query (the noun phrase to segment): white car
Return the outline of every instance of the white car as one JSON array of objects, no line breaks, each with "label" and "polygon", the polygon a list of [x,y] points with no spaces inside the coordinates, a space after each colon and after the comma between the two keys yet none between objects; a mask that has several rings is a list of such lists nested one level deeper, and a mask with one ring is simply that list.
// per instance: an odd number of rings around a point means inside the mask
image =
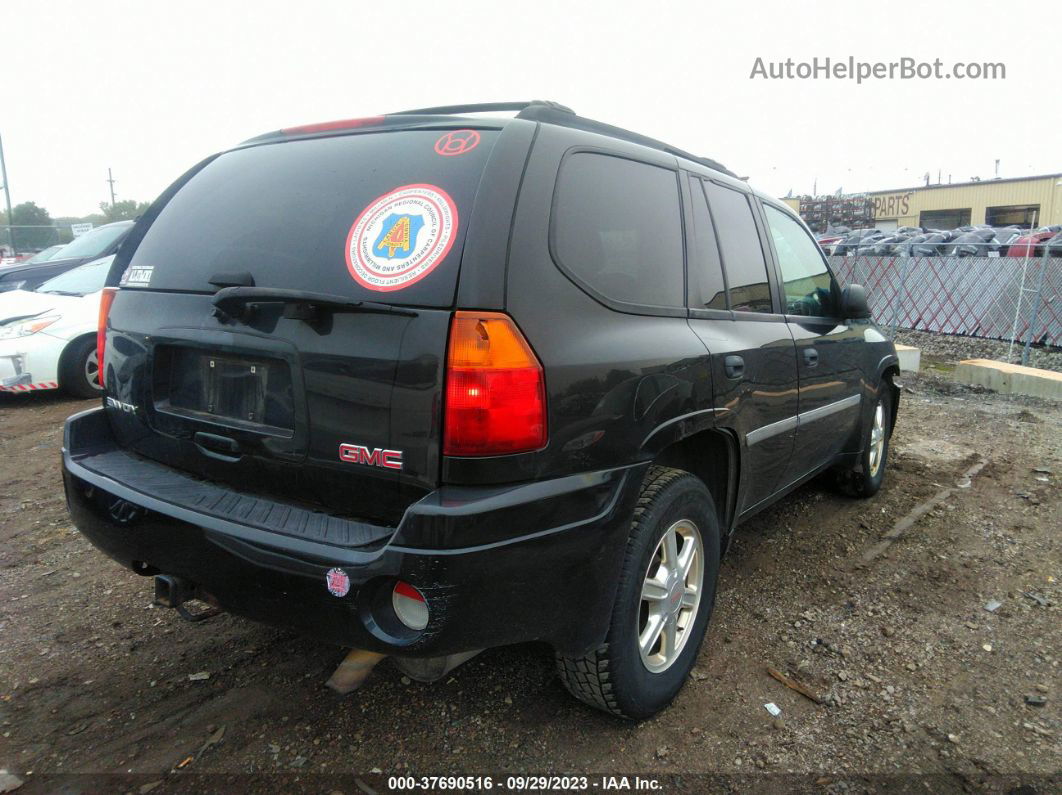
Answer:
[{"label": "white car", "polygon": [[100,295],[114,256],[109,256],[72,269],[43,283],[33,291],[16,290],[0,293],[0,391],[21,392],[62,388],[66,392],[79,397],[92,397],[101,394],[96,346]]}]

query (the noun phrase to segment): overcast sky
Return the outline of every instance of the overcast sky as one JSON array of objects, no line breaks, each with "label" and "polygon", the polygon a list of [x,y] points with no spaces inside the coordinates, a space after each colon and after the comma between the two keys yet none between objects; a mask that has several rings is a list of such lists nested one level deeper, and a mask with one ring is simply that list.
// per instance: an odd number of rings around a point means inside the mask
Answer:
[{"label": "overcast sky", "polygon": [[[906,187],[922,183],[925,172],[959,181],[992,177],[997,157],[1003,177],[1062,171],[1059,32],[1062,2],[1037,0],[1014,4],[975,1],[919,3],[754,1],[685,3],[467,0],[190,2],[75,2],[0,0],[0,123],[13,203],[34,200],[56,216],[89,214],[108,197],[107,168],[113,168],[118,199],[150,200],[201,157],[262,132],[301,123],[355,117],[427,105],[540,98],[561,101],[585,116],[627,127],[721,161],[758,187],[777,195],[810,192],[816,181],[820,193]],[[1006,80],[775,80],[749,79],[754,63],[815,58],[891,61],[902,59],[1005,63]]]}]

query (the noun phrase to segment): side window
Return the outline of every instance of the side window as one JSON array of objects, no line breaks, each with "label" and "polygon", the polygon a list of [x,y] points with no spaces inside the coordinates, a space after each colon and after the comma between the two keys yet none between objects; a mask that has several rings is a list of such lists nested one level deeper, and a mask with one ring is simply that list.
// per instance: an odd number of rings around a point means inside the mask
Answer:
[{"label": "side window", "polygon": [[773,311],[770,286],[768,280],[766,263],[750,205],[745,194],[706,180],[704,187],[717,233],[729,291],[731,309],[737,311],[769,313]]},{"label": "side window", "polygon": [[816,244],[797,221],[778,209],[765,204],[764,209],[779,263],[783,280],[787,314],[809,316],[831,316],[835,314],[831,276]]},{"label": "side window", "polygon": [[690,183],[694,229],[694,243],[689,260],[689,272],[691,307],[727,310],[725,285],[719,252],[712,220],[704,194],[704,190],[700,179],[691,176]]},{"label": "side window", "polygon": [[678,184],[675,171],[617,157],[592,153],[576,153],[565,160],[560,172],[553,211],[555,254],[559,264],[586,285],[607,298],[626,303],[666,307],[684,307],[683,249]]}]

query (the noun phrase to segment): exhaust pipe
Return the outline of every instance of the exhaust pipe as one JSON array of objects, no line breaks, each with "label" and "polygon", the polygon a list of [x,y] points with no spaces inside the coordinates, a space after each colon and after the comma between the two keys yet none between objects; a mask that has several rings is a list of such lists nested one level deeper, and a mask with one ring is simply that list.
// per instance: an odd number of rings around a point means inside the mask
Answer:
[{"label": "exhaust pipe", "polygon": [[405,674],[416,681],[428,683],[438,681],[453,669],[479,654],[482,649],[442,656],[426,658],[395,658],[394,663]]},{"label": "exhaust pipe", "polygon": [[359,688],[364,682],[373,669],[386,655],[380,653],[357,649],[352,649],[347,655],[327,681],[326,685],[341,695],[345,695]]}]

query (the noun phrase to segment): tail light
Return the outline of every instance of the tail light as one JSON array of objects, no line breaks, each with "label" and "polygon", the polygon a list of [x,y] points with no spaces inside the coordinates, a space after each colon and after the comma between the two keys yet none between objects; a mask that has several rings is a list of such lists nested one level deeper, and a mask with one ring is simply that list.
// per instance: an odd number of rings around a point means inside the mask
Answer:
[{"label": "tail light", "polygon": [[452,456],[490,456],[530,451],[544,447],[547,437],[545,387],[543,369],[527,342],[513,321],[503,313],[457,311],[452,319],[447,363],[443,453]]},{"label": "tail light", "polygon": [[100,300],[98,320],[97,347],[97,355],[100,384],[105,390],[106,386],[104,363],[107,325],[109,312],[118,288],[114,287],[105,287],[102,292]]}]

